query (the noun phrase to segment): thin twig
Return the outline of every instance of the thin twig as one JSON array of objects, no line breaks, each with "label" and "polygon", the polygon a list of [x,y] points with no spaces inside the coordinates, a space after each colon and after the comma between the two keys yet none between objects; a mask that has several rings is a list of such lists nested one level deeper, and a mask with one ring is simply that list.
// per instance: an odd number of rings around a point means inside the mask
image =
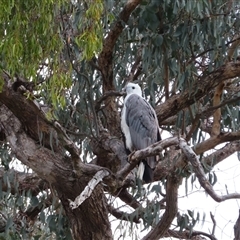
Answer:
[{"label": "thin twig", "polygon": [[213,214],[211,213],[213,212],[210,212],[210,216],[212,220],[213,224],[212,235],[214,236],[215,235],[216,221]]}]

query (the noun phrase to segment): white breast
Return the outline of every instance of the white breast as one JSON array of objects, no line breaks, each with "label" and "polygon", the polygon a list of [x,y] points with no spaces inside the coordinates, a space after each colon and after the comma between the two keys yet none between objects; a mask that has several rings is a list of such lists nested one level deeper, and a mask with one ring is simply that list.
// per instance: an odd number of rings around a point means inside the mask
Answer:
[{"label": "white breast", "polygon": [[125,143],[127,148],[131,151],[133,151],[134,150],[132,144],[131,136],[130,133],[129,128],[126,122],[126,108],[125,104],[131,94],[129,94],[129,96],[128,94],[124,100],[124,104],[121,116],[121,127],[123,134],[124,132],[125,139]]}]

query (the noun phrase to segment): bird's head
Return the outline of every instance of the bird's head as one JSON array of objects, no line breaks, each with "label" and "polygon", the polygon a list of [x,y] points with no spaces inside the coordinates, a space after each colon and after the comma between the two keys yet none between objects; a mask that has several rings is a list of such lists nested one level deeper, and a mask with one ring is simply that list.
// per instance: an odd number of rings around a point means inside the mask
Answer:
[{"label": "bird's head", "polygon": [[138,96],[142,96],[142,92],[140,86],[137,84],[133,83],[129,83],[125,86],[124,90],[126,91],[127,95],[130,94],[134,93],[135,94],[140,95]]}]

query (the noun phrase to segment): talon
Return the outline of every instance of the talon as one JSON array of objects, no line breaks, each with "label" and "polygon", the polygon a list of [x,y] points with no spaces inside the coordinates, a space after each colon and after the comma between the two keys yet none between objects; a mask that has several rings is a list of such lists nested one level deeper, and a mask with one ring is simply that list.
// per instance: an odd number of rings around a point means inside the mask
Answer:
[{"label": "talon", "polygon": [[132,154],[133,156],[136,151],[134,151],[132,152],[128,155],[127,161],[130,163],[131,163],[131,160]]}]

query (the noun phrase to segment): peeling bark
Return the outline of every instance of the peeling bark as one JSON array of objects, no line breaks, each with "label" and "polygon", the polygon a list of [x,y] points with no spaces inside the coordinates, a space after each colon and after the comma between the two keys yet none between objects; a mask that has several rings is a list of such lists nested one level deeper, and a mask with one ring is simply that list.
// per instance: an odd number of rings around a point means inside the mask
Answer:
[{"label": "peeling bark", "polygon": [[[221,109],[219,108],[214,112],[213,117],[213,125],[212,127],[211,136],[216,136],[220,134],[220,129],[221,113]],[[213,99],[213,108],[221,103],[221,99],[222,93],[224,89],[225,84],[223,82],[216,87]]]}]

